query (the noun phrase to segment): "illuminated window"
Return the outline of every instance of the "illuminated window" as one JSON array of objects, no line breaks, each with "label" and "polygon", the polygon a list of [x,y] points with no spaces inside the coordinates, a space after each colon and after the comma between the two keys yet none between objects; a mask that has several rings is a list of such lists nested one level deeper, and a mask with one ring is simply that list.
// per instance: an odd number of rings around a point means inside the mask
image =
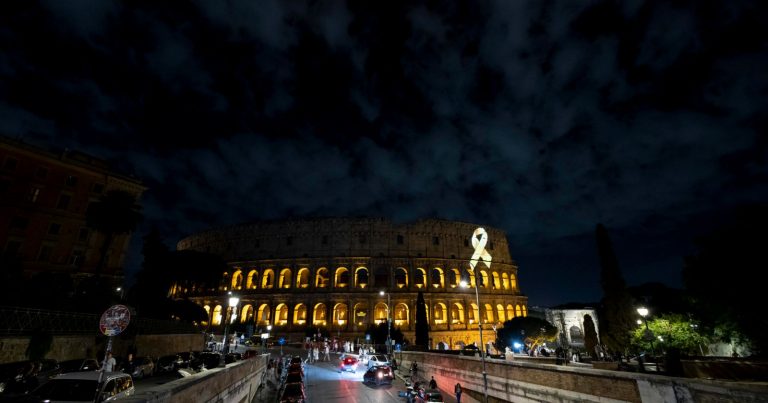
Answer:
[{"label": "illuminated window", "polygon": [[271,311],[269,305],[265,304],[260,305],[258,310],[256,319],[259,326],[264,326],[270,323],[271,317]]},{"label": "illuminated window", "polygon": [[400,303],[395,306],[394,313],[394,325],[399,327],[400,326],[406,326],[410,324],[409,317],[410,319],[409,313],[409,309],[407,305],[403,303]]},{"label": "illuminated window", "polygon": [[485,304],[484,309],[485,307],[485,322],[488,323],[493,323],[493,308],[491,304]]},{"label": "illuminated window", "polygon": [[522,314],[522,310],[520,305],[516,305],[516,316],[518,317],[523,316]]},{"label": "illuminated window", "polygon": [[514,318],[515,317],[515,313],[514,306],[510,304],[508,304],[506,308],[506,311],[508,320],[510,320]]},{"label": "illuminated window", "polygon": [[418,288],[426,288],[426,273],[424,269],[422,268],[417,268],[414,273],[414,285]]},{"label": "illuminated window", "polygon": [[505,310],[503,305],[501,304],[497,304],[497,321],[503,323],[505,320]]},{"label": "illuminated window", "polygon": [[514,274],[510,274],[510,286],[512,290],[516,290],[517,288],[517,283],[516,278]]},{"label": "illuminated window", "polygon": [[221,305],[216,305],[213,311],[212,320],[212,325],[217,326],[221,324],[222,318],[222,309]]},{"label": "illuminated window", "polygon": [[274,286],[275,275],[273,270],[271,269],[265,269],[262,276],[262,281],[261,288],[264,289],[272,289]]},{"label": "illuminated window", "polygon": [[362,326],[367,323],[368,309],[367,304],[363,303],[359,303],[354,306],[353,319],[358,326]]},{"label": "illuminated window", "polygon": [[346,288],[349,284],[349,277],[350,277],[348,268],[341,267],[336,270],[335,277],[335,288]]},{"label": "illuminated window", "polygon": [[487,288],[489,284],[489,277],[488,273],[484,270],[481,270],[480,273],[481,287],[483,288]]},{"label": "illuminated window", "polygon": [[470,303],[471,308],[469,312],[469,322],[470,324],[477,323],[477,319],[479,316],[479,311],[478,306],[474,303]]},{"label": "illuminated window", "polygon": [[509,277],[507,273],[505,272],[503,273],[502,274],[502,286],[504,290],[508,290],[509,288]]},{"label": "illuminated window", "polygon": [[383,302],[380,302],[375,305],[374,312],[374,319],[375,323],[386,323],[387,315],[387,304]]},{"label": "illuminated window", "polygon": [[321,268],[317,270],[316,277],[315,287],[318,288],[326,288],[328,287],[329,279],[328,270],[325,268]]},{"label": "illuminated window", "polygon": [[296,288],[308,288],[309,284],[309,269],[307,268],[301,268],[298,272],[296,278]]},{"label": "illuminated window", "polygon": [[277,325],[281,326],[289,324],[288,323],[288,313],[289,311],[287,305],[283,303],[282,303],[277,306],[276,311],[276,319],[274,324]]},{"label": "illuminated window", "polygon": [[348,322],[348,309],[347,304],[339,303],[334,306],[333,315],[333,323],[338,324],[340,320],[343,326]]},{"label": "illuminated window", "polygon": [[355,279],[355,288],[367,288],[368,284],[369,277],[367,268],[363,267],[356,268]]},{"label": "illuminated window", "polygon": [[455,288],[459,286],[460,284],[461,276],[459,270],[456,268],[454,268],[449,270],[448,275],[448,281],[450,285],[451,288]]},{"label": "illuminated window", "polygon": [[293,323],[297,325],[304,325],[306,322],[307,308],[305,304],[301,303],[297,304],[294,309],[294,314]]},{"label": "illuminated window", "polygon": [[292,279],[292,272],[289,268],[285,268],[280,272],[279,283],[279,287],[277,288],[285,289],[290,288]]},{"label": "illuminated window", "polygon": [[454,324],[463,324],[464,322],[464,309],[462,304],[458,303],[454,303],[451,308],[451,323]]},{"label": "illuminated window", "polygon": [[233,274],[232,276],[231,289],[236,290],[238,290],[242,289],[242,285],[243,277],[241,270],[236,270]]},{"label": "illuminated window", "polygon": [[240,323],[248,323],[252,321],[254,312],[252,305],[248,304],[244,306],[243,305],[240,316]]},{"label": "illuminated window", "polygon": [[493,289],[497,290],[501,289],[501,285],[499,273],[494,271],[492,274],[493,280]]},{"label": "illuminated window", "polygon": [[400,267],[395,270],[395,282],[397,287],[400,288],[404,288],[408,287],[408,277],[407,272],[404,268]]},{"label": "illuminated window", "polygon": [[442,324],[447,323],[447,309],[444,303],[437,303],[434,307],[434,313],[433,318],[435,324]]},{"label": "illuminated window", "polygon": [[527,317],[527,308],[526,306],[522,306],[522,315],[525,317]]},{"label": "illuminated window", "polygon": [[257,288],[258,282],[258,274],[257,270],[254,269],[249,272],[247,277],[246,288],[249,289],[253,289]]},{"label": "illuminated window", "polygon": [[326,305],[322,303],[319,303],[315,305],[313,312],[313,324],[316,326],[324,326],[327,324],[326,315]]},{"label": "illuminated window", "polygon": [[433,288],[444,288],[444,276],[443,271],[441,268],[437,267],[431,270],[431,278],[430,278]]}]

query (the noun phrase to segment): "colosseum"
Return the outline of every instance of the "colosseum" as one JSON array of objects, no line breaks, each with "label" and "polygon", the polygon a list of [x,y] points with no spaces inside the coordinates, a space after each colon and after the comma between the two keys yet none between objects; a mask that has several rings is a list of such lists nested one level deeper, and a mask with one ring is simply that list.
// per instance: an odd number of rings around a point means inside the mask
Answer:
[{"label": "colosseum", "polygon": [[[402,224],[375,218],[323,218],[247,224],[211,230],[190,236],[178,242],[177,249],[215,253],[224,257],[229,270],[221,274],[221,283],[213,295],[203,295],[190,284],[179,284],[171,291],[175,295],[188,294],[209,313],[209,324],[216,333],[221,333],[222,317],[228,313],[228,293],[240,297],[235,313],[237,322],[253,325],[256,330],[272,324],[272,333],[296,341],[302,340],[309,326],[318,327],[326,334],[359,341],[369,324],[386,323],[390,308],[393,328],[399,328],[408,340],[414,341],[416,297],[421,290],[426,301],[432,348],[458,348],[479,341],[478,320],[482,321],[486,342],[490,339],[495,327],[514,316],[527,316],[527,298],[519,291],[518,268],[511,258],[506,237],[503,231],[485,226],[488,236],[485,250],[493,257],[489,268],[482,263],[477,265],[478,275],[474,276],[469,261],[476,249],[471,239],[478,224],[429,219]],[[461,272],[469,273],[470,287],[460,287]],[[479,307],[474,288],[476,276],[479,282]]]}]

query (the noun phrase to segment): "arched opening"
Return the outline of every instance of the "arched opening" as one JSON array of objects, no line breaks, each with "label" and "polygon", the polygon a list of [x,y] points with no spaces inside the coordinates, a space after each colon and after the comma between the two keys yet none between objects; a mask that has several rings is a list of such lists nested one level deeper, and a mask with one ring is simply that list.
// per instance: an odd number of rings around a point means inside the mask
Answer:
[{"label": "arched opening", "polygon": [[464,309],[462,304],[458,303],[453,303],[451,309],[451,324],[464,324]]},{"label": "arched opening", "polygon": [[584,340],[583,335],[580,328],[576,326],[571,326],[569,330],[570,339],[572,343],[580,344],[584,343]]},{"label": "arched opening", "polygon": [[443,324],[447,323],[447,306],[443,303],[439,302],[434,305],[434,313],[433,318],[435,324]]},{"label": "arched opening", "polygon": [[327,322],[326,316],[327,314],[326,305],[323,303],[319,303],[315,305],[313,312],[313,324],[316,326],[326,326]]},{"label": "arched opening", "polygon": [[467,269],[467,273],[469,282],[469,288],[475,288],[477,279],[473,269]]},{"label": "arched opening", "polygon": [[488,288],[489,284],[489,276],[487,271],[481,269],[480,274],[481,288]]},{"label": "arched opening", "polygon": [[410,322],[409,309],[407,305],[403,303],[400,303],[395,306],[394,315],[394,325],[399,327],[402,326],[408,326]]},{"label": "arched opening", "polygon": [[508,304],[506,308],[507,316],[508,320],[510,320],[514,318],[515,317],[515,313],[514,306],[510,304]]},{"label": "arched opening", "polygon": [[397,288],[407,288],[408,286],[408,275],[406,269],[402,268],[403,267],[398,267],[395,271],[395,284]]},{"label": "arched opening", "polygon": [[213,326],[217,326],[221,324],[222,319],[222,315],[221,310],[222,312],[222,306],[217,304],[214,308],[212,316],[212,324]]},{"label": "arched opening", "polygon": [[485,323],[492,323],[494,322],[493,315],[493,308],[491,304],[486,304],[484,305],[485,311]]},{"label": "arched opening", "polygon": [[517,284],[516,277],[514,274],[510,274],[510,288],[513,290],[517,290]]},{"label": "arched opening", "polygon": [[522,316],[522,310],[520,305],[516,305],[516,316],[518,317]]},{"label": "arched opening", "polygon": [[380,267],[376,269],[374,276],[375,286],[381,286],[390,287],[389,272],[388,268],[384,267]]},{"label": "arched opening", "polygon": [[222,278],[221,282],[219,286],[219,290],[224,291],[228,290],[231,284],[230,283],[230,276],[228,272],[224,272]]},{"label": "arched opening", "polygon": [[275,325],[283,326],[288,324],[288,316],[289,310],[287,305],[281,302],[276,308],[276,314]]},{"label": "arched opening", "polygon": [[383,302],[380,302],[375,305],[374,312],[374,322],[378,324],[379,323],[386,323],[387,317],[387,304]]},{"label": "arched opening", "polygon": [[322,267],[317,270],[316,275],[315,287],[318,288],[327,288],[329,283],[329,276],[328,271],[326,268]]},{"label": "arched opening", "polygon": [[368,286],[369,276],[368,269],[364,267],[358,267],[355,272],[355,288],[359,288],[363,289]]},{"label": "arched opening", "polygon": [[298,325],[305,325],[306,321],[307,308],[305,304],[300,303],[294,307],[294,313],[293,324]]},{"label": "arched opening", "polygon": [[472,324],[477,323],[477,319],[479,316],[479,310],[478,306],[474,303],[470,303],[471,308],[469,312],[469,324]]},{"label": "arched opening", "polygon": [[505,320],[505,309],[503,305],[501,304],[497,304],[497,322],[503,323]]},{"label": "arched opening", "polygon": [[460,272],[458,268],[454,268],[449,270],[448,275],[448,282],[451,288],[457,288],[460,284],[461,276]]},{"label": "arched opening", "polygon": [[289,268],[285,268],[281,270],[279,278],[279,286],[278,288],[282,289],[286,288],[284,289],[290,288],[292,279],[292,272]]},{"label": "arched opening", "polygon": [[503,274],[502,272],[502,286],[504,290],[508,290],[509,288],[509,278],[508,274],[504,272]]},{"label": "arched opening", "polygon": [[501,288],[501,285],[499,273],[495,271],[492,273],[493,281],[493,289],[498,290],[502,289]]},{"label": "arched opening", "polygon": [[247,289],[253,289],[257,288],[258,282],[258,274],[257,270],[254,269],[249,272],[247,277],[247,281],[246,285]]},{"label": "arched opening", "polygon": [[367,304],[363,303],[359,303],[354,306],[353,313],[353,317],[355,322],[358,326],[362,326],[367,323],[368,309]]},{"label": "arched opening", "polygon": [[274,283],[275,275],[273,270],[271,269],[265,269],[262,276],[262,281],[261,288],[264,289],[271,289],[274,287]]},{"label": "arched opening", "polygon": [[338,325],[339,324],[342,326],[346,325],[348,321],[348,308],[346,304],[342,303],[338,303],[334,306],[333,313],[333,323]]},{"label": "arched opening", "polygon": [[426,288],[426,271],[422,268],[416,268],[415,272],[414,273],[414,285],[418,288]]},{"label": "arched opening", "polygon": [[253,309],[252,305],[248,304],[242,307],[240,318],[240,323],[246,323],[250,322],[253,318]]},{"label": "arched opening", "polygon": [[335,273],[335,288],[344,288],[348,287],[350,274],[348,269],[344,267],[338,267]]},{"label": "arched opening", "polygon": [[301,268],[298,272],[296,278],[296,288],[308,288],[309,284],[309,269],[307,268]]},{"label": "arched opening", "polygon": [[204,305],[203,308],[206,312],[206,320],[201,322],[203,325],[207,325],[210,321],[211,317],[210,315],[211,313],[211,309],[209,305]]},{"label": "arched opening", "polygon": [[445,287],[444,274],[443,269],[436,267],[431,270],[431,281],[433,288],[439,288],[441,289]]},{"label": "arched opening", "polygon": [[261,304],[258,309],[257,314],[256,320],[258,325],[265,326],[270,323],[271,317],[271,311],[269,305],[265,304]]},{"label": "arched opening", "polygon": [[232,276],[231,289],[236,290],[241,290],[242,288],[243,275],[241,270],[238,269],[238,270],[234,272]]},{"label": "arched opening", "polygon": [[525,317],[527,317],[527,308],[526,306],[522,306],[522,315]]}]

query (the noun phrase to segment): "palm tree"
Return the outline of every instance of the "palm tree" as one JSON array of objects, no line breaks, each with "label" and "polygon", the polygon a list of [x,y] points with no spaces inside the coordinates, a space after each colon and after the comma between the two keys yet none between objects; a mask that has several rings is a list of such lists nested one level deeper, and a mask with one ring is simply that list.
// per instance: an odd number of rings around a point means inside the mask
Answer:
[{"label": "palm tree", "polygon": [[114,240],[115,236],[132,232],[141,220],[140,206],[136,203],[136,199],[134,195],[124,191],[118,190],[110,190],[99,201],[90,205],[86,214],[86,220],[88,227],[96,230],[104,235],[104,241],[101,248],[99,260],[97,268],[97,273],[101,273],[106,263],[106,259],[107,253]]}]

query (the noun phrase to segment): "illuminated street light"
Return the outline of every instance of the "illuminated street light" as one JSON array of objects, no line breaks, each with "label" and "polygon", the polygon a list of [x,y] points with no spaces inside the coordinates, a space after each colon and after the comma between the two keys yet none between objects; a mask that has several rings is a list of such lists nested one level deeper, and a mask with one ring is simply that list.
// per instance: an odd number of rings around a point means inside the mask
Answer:
[{"label": "illuminated street light", "polygon": [[[391,353],[391,335],[390,330],[391,326],[390,303],[391,305],[390,293],[386,292],[387,297],[387,339],[386,343],[387,353],[389,356]],[[385,291],[381,290],[379,293],[380,296],[385,296]]]},{"label": "illuminated street light", "polygon": [[235,319],[231,316],[234,315],[236,318],[236,308],[239,302],[239,298],[232,295],[231,291],[227,293],[230,297],[228,302],[229,302],[227,313],[225,320],[225,325],[223,345],[223,353],[226,354],[229,352],[228,333],[228,328],[231,321]]},{"label": "illuminated street light", "polygon": [[638,307],[637,310],[638,314],[642,317],[645,324],[645,329],[643,337],[650,342],[652,353],[655,357],[655,350],[653,342],[654,337],[653,332],[649,329],[647,321],[647,315],[649,314],[649,310],[644,307]]}]

